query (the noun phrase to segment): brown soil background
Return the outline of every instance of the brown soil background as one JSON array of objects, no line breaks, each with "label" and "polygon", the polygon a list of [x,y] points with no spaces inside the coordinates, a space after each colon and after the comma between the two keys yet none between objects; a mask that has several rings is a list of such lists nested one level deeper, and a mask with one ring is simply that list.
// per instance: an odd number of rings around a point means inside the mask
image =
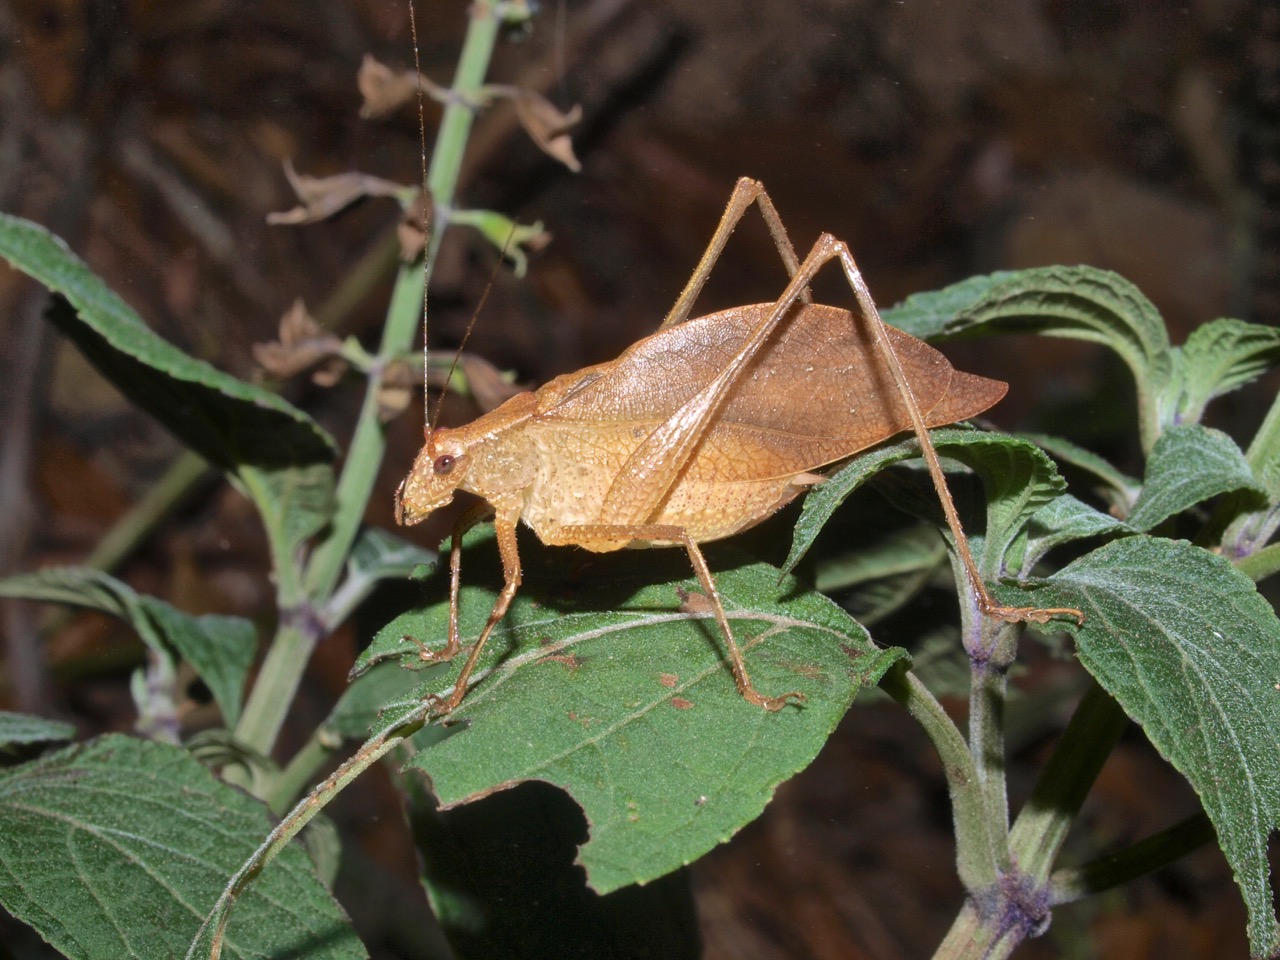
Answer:
[{"label": "brown soil background", "polygon": [[[1194,325],[1225,314],[1273,324],[1280,317],[1280,12],[1267,0],[1125,3],[1118,0],[803,0],[596,0],[545,4],[526,35],[500,45],[492,79],[537,87],[562,108],[583,104],[576,176],[540,153],[501,108],[481,120],[464,177],[462,203],[544,222],[555,238],[522,281],[501,275],[469,348],[532,383],[610,356],[657,324],[693,267],[737,175],[763,179],[801,251],[824,229],[848,241],[882,305],[980,272],[1055,263],[1090,263],[1135,281],[1167,317],[1175,344]],[[252,343],[273,339],[278,319],[297,295],[320,308],[346,272],[395,226],[393,204],[372,201],[330,224],[268,228],[265,214],[292,206],[281,162],[316,176],[357,170],[409,183],[420,179],[417,119],[409,112],[379,124],[359,120],[354,75],[365,52],[397,68],[413,63],[402,0],[194,0],[184,3],[12,0],[0,8],[0,205],[57,231],[167,339],[226,370],[253,377]],[[935,947],[959,904],[944,789],[929,745],[895,708],[855,709],[814,767],[785,787],[763,818],[692,868],[707,958],[921,957]],[[4,439],[0,440],[0,573],[80,561],[180,452],[176,442],[119,396],[40,320],[44,296],[0,269]],[[1243,908],[1221,856],[1209,850],[1102,900],[1059,911],[1047,936],[1022,948],[1022,957],[1187,958],[1245,956]],[[269,616],[271,595],[255,520],[247,504],[224,486],[207,484],[131,553],[118,574],[188,610]],[[141,651],[127,633],[96,617],[78,617],[45,636],[45,611],[9,605],[1,706],[76,719],[85,734],[130,726],[126,676]],[[1136,440],[1107,400],[1131,388],[1096,348],[1059,341],[1002,341],[949,347],[959,366],[1012,381],[1011,397],[991,415],[1003,427],[1066,421],[1077,443],[1130,452]],[[1190,792],[1135,734],[1107,765],[1079,829],[1086,850],[1140,838],[1195,809]],[[494,260],[471,234],[453,232],[433,283],[432,345],[456,345]],[[743,229],[704,295],[701,308],[773,299],[785,277],[762,229]],[[359,821],[364,851],[393,876],[412,877],[386,793],[372,788],[344,816]],[[321,649],[298,707],[295,736],[324,716],[362,639],[349,630]],[[447,84],[464,26],[463,3],[418,3],[424,71]],[[416,405],[398,421],[370,523],[391,525],[391,494],[422,436]],[[359,391],[298,386],[290,395],[344,438]],[[390,285],[384,280],[337,325],[372,345]],[[1032,771],[1053,741],[1038,727],[1015,759]],[[1263,411],[1255,398],[1217,414],[1250,430]],[[361,928],[378,956],[411,956],[377,942],[377,920]],[[192,729],[209,721],[193,706]]]}]

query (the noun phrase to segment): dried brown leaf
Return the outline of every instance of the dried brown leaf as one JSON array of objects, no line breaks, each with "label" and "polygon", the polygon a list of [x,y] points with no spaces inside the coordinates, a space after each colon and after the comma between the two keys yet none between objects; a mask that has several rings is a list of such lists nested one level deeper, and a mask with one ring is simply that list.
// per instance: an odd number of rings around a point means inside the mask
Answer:
[{"label": "dried brown leaf", "polygon": [[396,71],[376,60],[372,55],[366,54],[357,73],[357,86],[363,98],[363,103],[359,112],[362,119],[381,119],[408,103],[415,102],[420,88],[430,99],[443,102],[448,96],[448,91],[412,70]]},{"label": "dried brown leaf", "polygon": [[582,119],[581,105],[575,105],[566,115],[539,93],[528,90],[518,90],[513,97],[516,114],[521,124],[539,148],[574,172],[581,171],[581,165],[575,156],[569,130]]},{"label": "dried brown leaf", "polygon": [[272,225],[293,225],[315,222],[332,216],[354,203],[367,197],[389,196],[397,197],[405,191],[399,184],[373,176],[354,172],[319,178],[297,174],[290,160],[286,159],[284,166],[287,179],[301,201],[300,205],[288,211],[268,214],[267,222]]},{"label": "dried brown leaf", "polygon": [[474,354],[465,353],[460,356],[459,362],[472,394],[481,409],[487,411],[495,409],[508,399],[525,389],[509,382],[498,368],[483,358]]},{"label": "dried brown leaf", "polygon": [[406,262],[413,262],[421,256],[426,245],[433,220],[433,206],[424,201],[424,194],[420,191],[414,201],[406,210],[397,230],[402,260]]},{"label": "dried brown leaf", "polygon": [[252,348],[255,360],[268,374],[278,379],[289,379],[309,369],[316,368],[311,379],[320,386],[331,386],[345,374],[349,364],[342,358],[342,342],[335,336],[323,330],[299,297],[281,318],[278,341],[255,343]]},{"label": "dried brown leaf", "polygon": [[397,359],[386,366],[378,395],[379,417],[382,422],[388,422],[407,408],[413,396],[413,392],[418,384],[416,368],[407,361]]}]

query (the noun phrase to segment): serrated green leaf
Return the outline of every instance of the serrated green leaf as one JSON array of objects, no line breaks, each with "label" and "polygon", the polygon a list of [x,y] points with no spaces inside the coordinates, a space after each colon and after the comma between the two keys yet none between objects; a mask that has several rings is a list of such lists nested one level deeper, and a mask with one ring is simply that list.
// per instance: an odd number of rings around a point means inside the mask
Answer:
[{"label": "serrated green leaf", "polygon": [[[919,455],[918,447],[912,438],[876,448],[854,458],[805,495],[800,516],[795,527],[791,548],[782,567],[783,573],[790,573],[810,549],[823,528],[839,506],[864,483],[884,468]],[[933,435],[935,440],[945,431],[935,431]]]},{"label": "serrated green leaf", "polygon": [[1044,449],[1059,462],[1072,465],[1091,474],[1104,483],[1099,493],[1106,501],[1127,516],[1141,490],[1141,482],[1118,470],[1102,457],[1065,439],[1047,434],[1033,433],[1016,434]]},{"label": "serrated green leaf", "polygon": [[[181,956],[228,880],[271,827],[265,807],[242,792],[221,782],[182,749],[114,734],[0,773],[0,901],[11,914],[32,926],[64,956],[89,960],[169,960]],[[231,921],[224,958],[359,958],[367,956],[338,905],[319,882],[305,853],[296,845],[285,851],[242,898]]]},{"label": "serrated green leaf", "polygon": [[[757,689],[768,695],[800,690],[809,701],[771,714],[747,703],[735,689],[715,622],[694,597],[697,614],[681,612],[677,588],[697,592],[695,579],[653,584],[654,577],[673,560],[608,557],[608,582],[547,584],[547,570],[526,573],[525,586],[483,653],[472,689],[451,718],[469,727],[418,753],[411,763],[427,772],[444,807],[454,806],[524,780],[539,779],[563,787],[585,811],[592,835],[579,854],[592,886],[600,892],[651,880],[697,858],[758,815],[778,784],[811,762],[863,683],[873,683],[904,651],[878,649],[859,625],[824,597],[779,580],[777,569],[760,563],[728,570],[712,559],[717,585]],[[438,646],[444,637],[447,603],[402,616],[381,631],[364,663],[390,655],[418,657],[400,638],[408,634]],[[474,586],[475,550],[465,556],[461,617],[463,638],[471,638],[487,617],[495,593]]]},{"label": "serrated green leaf", "polygon": [[1035,566],[1050,550],[1067,543],[1087,538],[1110,537],[1132,534],[1139,532],[1123,521],[1097,510],[1068,494],[1064,494],[1037,510],[1027,524],[1028,537],[1026,550],[1019,576],[1025,578],[1031,575]]},{"label": "serrated green leaf", "polygon": [[30,715],[0,710],[0,751],[17,746],[62,742],[74,739],[76,730],[73,724]]},{"label": "serrated green leaf", "polygon": [[174,651],[192,665],[215,698],[229,727],[233,725],[239,716],[244,685],[256,650],[256,631],[252,623],[242,618],[217,615],[191,616],[154,597],[138,594],[128,585],[100,571],[88,568],[60,567],[0,580],[0,596],[52,602],[94,609],[117,616],[132,626],[147,645],[158,652]]},{"label": "serrated green leaf", "polygon": [[1087,615],[1083,627],[1064,624],[1075,636],[1081,663],[1142,727],[1156,748],[1191,782],[1215,827],[1249,910],[1249,939],[1255,956],[1272,956],[1280,944],[1270,888],[1267,837],[1280,827],[1280,629],[1275,613],[1248,579],[1222,558],[1184,542],[1137,536],[1108,543],[1056,572],[1035,593],[1036,604],[1077,607]]},{"label": "serrated green leaf", "polygon": [[336,448],[331,438],[306,415],[276,395],[224,373],[180,351],[150,330],[137,315],[55,236],[32,222],[0,213],[0,256],[68,301],[73,308],[54,309],[51,319],[119,389],[212,463],[230,471],[245,462],[267,467],[332,459]]},{"label": "serrated green leaf", "polygon": [[[975,558],[985,577],[997,578],[1005,573],[1005,555],[1029,519],[1040,508],[1061,494],[1066,486],[1049,457],[1034,444],[1012,436],[971,430],[949,429],[930,432],[935,446],[941,455],[966,465],[981,478],[987,499],[985,532],[968,531]],[[919,455],[913,439],[878,450],[856,459],[807,496],[787,564],[803,555],[816,535],[819,522],[825,522],[843,497],[873,473],[894,462]],[[931,482],[922,477],[919,482],[883,484],[880,490],[898,505],[932,522],[942,523],[942,511]],[[810,517],[810,501],[817,500]]]},{"label": "serrated green leaf", "polygon": [[972,325],[965,315],[970,308],[988,296],[992,289],[1018,276],[1014,271],[1000,271],[989,275],[972,277],[939,290],[913,294],[900,303],[882,312],[885,322],[920,339],[932,340],[962,333]]},{"label": "serrated green leaf", "polygon": [[1178,424],[1199,423],[1210,401],[1255,379],[1280,361],[1280,329],[1224,317],[1194,329],[1183,346],[1173,350],[1173,374],[1168,388],[1161,397],[1161,423],[1166,427]]},{"label": "serrated green leaf", "polygon": [[817,567],[815,588],[826,596],[841,591],[854,591],[842,599],[842,606],[864,626],[870,626],[899,609],[917,595],[947,561],[946,542],[932,525],[919,524],[896,530],[874,542],[844,554],[824,559]]},{"label": "serrated green leaf", "polygon": [[1137,385],[1143,448],[1149,450],[1160,433],[1158,400],[1167,386],[1172,372],[1171,350],[1166,329],[1158,311],[1134,285],[1113,273],[1086,266],[1041,268],[1017,272],[991,287],[984,297],[964,310],[948,328],[958,332],[984,327],[993,332],[1021,332],[1086,340],[1106,345],[1118,353],[1132,371]]},{"label": "serrated green leaf", "polygon": [[1226,433],[1197,424],[1169,427],[1160,437],[1148,458],[1143,489],[1126,521],[1138,530],[1149,530],[1164,520],[1214,496],[1235,491],[1252,490],[1261,496],[1263,492],[1255,480],[1243,453]]}]

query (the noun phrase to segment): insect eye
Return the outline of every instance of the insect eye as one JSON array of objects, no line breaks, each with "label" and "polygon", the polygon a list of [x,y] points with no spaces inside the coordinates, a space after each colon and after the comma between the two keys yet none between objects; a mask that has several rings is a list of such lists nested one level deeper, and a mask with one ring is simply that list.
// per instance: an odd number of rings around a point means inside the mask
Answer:
[{"label": "insect eye", "polygon": [[450,455],[441,455],[434,460],[433,465],[433,470],[436,475],[446,475],[450,473],[454,467],[456,462],[456,458]]}]

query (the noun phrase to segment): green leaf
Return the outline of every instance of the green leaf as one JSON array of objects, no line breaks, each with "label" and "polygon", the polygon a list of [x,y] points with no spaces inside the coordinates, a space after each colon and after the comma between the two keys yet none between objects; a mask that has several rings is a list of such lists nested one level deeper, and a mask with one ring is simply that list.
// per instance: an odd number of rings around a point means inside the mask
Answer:
[{"label": "green leaf", "polygon": [[368,596],[380,581],[389,579],[402,580],[410,577],[419,566],[434,564],[437,554],[379,528],[366,526],[359,534],[348,557],[345,576],[339,589],[332,598],[325,615],[327,623],[334,629]]},{"label": "green leaf", "polygon": [[1047,434],[1033,433],[1022,433],[1017,435],[1030,441],[1048,452],[1059,462],[1068,464],[1091,474],[1103,483],[1099,493],[1108,503],[1126,515],[1130,512],[1141,490],[1141,482],[1118,470],[1102,457],[1065,439]]},{"label": "green leaf", "polygon": [[1239,496],[1233,497],[1223,506],[1239,510],[1224,531],[1221,541],[1224,554],[1239,562],[1248,564],[1256,581],[1272,574],[1276,569],[1276,556],[1260,557],[1280,525],[1280,396],[1273,403],[1246,453],[1246,458],[1254,477],[1266,492],[1266,504],[1259,508],[1256,503],[1249,503]]},{"label": "green leaf", "polygon": [[70,302],[52,310],[51,319],[124,394],[159,420],[198,453],[223,469],[234,470],[242,462],[268,467],[332,459],[336,449],[332,440],[313,420],[275,394],[239,380],[183,353],[150,330],[136,313],[102,282],[61,240],[32,222],[0,213],[0,256]]},{"label": "green leaf", "polygon": [[1018,277],[1017,272],[1001,271],[989,275],[972,277],[939,290],[912,294],[901,303],[881,312],[885,322],[920,339],[931,340],[961,333],[970,328],[972,322],[964,316],[970,308],[988,296],[994,288]]},{"label": "green leaf", "polygon": [[1171,351],[1165,326],[1156,308],[1134,285],[1113,273],[1085,266],[1073,267],[1050,267],[1021,271],[993,285],[984,297],[964,310],[949,328],[957,332],[980,328],[995,332],[1023,332],[1085,340],[1103,344],[1116,351],[1131,369],[1137,385],[1143,448],[1149,450],[1160,433],[1158,401],[1166,388],[1172,373]]},{"label": "green leaf", "polygon": [[[805,495],[800,516],[795,527],[792,545],[782,568],[784,573],[792,572],[817,539],[818,535],[840,505],[860,486],[884,468],[919,455],[919,450],[914,438],[883,446],[855,457]],[[948,431],[938,430],[933,433],[935,442]]]},{"label": "green leaf", "polygon": [[4,711],[0,711],[0,751],[8,750],[16,746],[62,742],[74,739],[76,731],[74,724],[35,716]]},{"label": "green leaf", "polygon": [[1268,837],[1280,824],[1280,620],[1248,579],[1223,558],[1184,542],[1137,536],[1109,543],[1066,566],[1036,590],[1036,604],[1077,607],[1087,615],[1083,626],[1062,625],[1075,635],[1080,661],[1146,733],[1155,746],[1192,784],[1212,821],[1246,903],[1253,956],[1274,955],[1280,940],[1272,905],[1267,854]]},{"label": "green leaf", "polygon": [[1246,453],[1248,461],[1255,474],[1264,484],[1267,490],[1269,501],[1274,504],[1280,501],[1280,396],[1277,396],[1257,432]]},{"label": "green leaf", "polygon": [[947,562],[946,542],[932,525],[918,524],[895,530],[874,542],[820,562],[816,575],[816,589],[827,596],[840,591],[854,590],[850,596],[842,599],[842,606],[864,626],[870,626],[899,609],[917,595]]},{"label": "green leaf", "polygon": [[[653,584],[669,560],[607,556],[608,581],[546,583],[551,570],[528,562],[524,588],[482,654],[473,688],[451,718],[469,726],[416,754],[411,764],[426,771],[445,809],[527,780],[541,780],[564,788],[585,811],[592,835],[579,854],[592,887],[601,893],[659,877],[700,856],[758,815],[778,784],[810,763],[863,684],[874,683],[904,651],[877,649],[862,628],[826,598],[779,579],[777,569],[760,563],[724,571],[717,551],[710,563],[756,688],[771,696],[795,689],[809,701],[769,714],[742,699],[729,672],[720,634],[699,598],[690,599],[698,613],[681,612],[677,590],[698,591],[695,579]],[[379,634],[367,662],[396,653],[417,661],[416,650],[399,639],[406,634],[440,645],[448,604],[398,618]],[[462,635],[472,638],[487,616],[495,593],[470,585],[461,596]],[[587,596],[611,609],[579,606]],[[468,551],[464,571],[473,566],[475,551]]]},{"label": "green leaf", "polygon": [[1027,524],[1028,537],[1026,550],[1019,576],[1023,578],[1031,576],[1035,565],[1050,551],[1056,547],[1082,539],[1126,535],[1138,532],[1128,524],[1110,515],[1097,510],[1066,493],[1038,509]]},{"label": "green leaf", "polygon": [[273,559],[286,605],[299,600],[291,548],[329,520],[332,481],[319,466],[333,459],[337,449],[331,437],[313,420],[275,394],[226,374],[174,347],[151,331],[135,313],[56,237],[34,223],[0,213],[0,256],[59,295],[47,316],[126,397],[156,418],[195,452],[237,478],[261,511],[272,543]]},{"label": "green leaf", "polygon": [[[982,480],[987,499],[985,534],[968,530],[975,557],[986,576],[996,577],[1004,573],[1004,556],[1032,514],[1061,494],[1066,486],[1049,457],[1034,444],[1012,436],[972,430],[947,429],[930,432],[939,454],[970,467]],[[913,438],[857,458],[807,495],[786,567],[790,569],[812,543],[821,526],[847,494],[884,466],[919,455]],[[933,522],[942,523],[941,508],[931,482],[921,474],[910,483],[885,483],[881,488],[896,504]]]},{"label": "green leaf", "polygon": [[1126,521],[1137,530],[1149,530],[1164,520],[1209,498],[1234,491],[1248,490],[1263,494],[1242,452],[1228,434],[1196,424],[1170,427],[1160,436],[1148,459],[1143,489]]},{"label": "green leaf", "polygon": [[[63,956],[88,960],[169,960],[181,956],[228,880],[271,827],[265,808],[242,792],[223,783],[181,749],[113,734],[0,773],[0,901],[11,914],[34,927]],[[307,855],[296,845],[285,851],[242,898],[232,919],[224,958],[366,958],[343,912],[317,879]]]},{"label": "green leaf", "polygon": [[1194,329],[1184,345],[1173,352],[1173,375],[1161,403],[1161,423],[1165,426],[1200,422],[1207,404],[1213,399],[1230,392],[1255,379],[1280,361],[1280,329],[1233,319],[1219,319]]},{"label": "green leaf", "polygon": [[300,546],[329,522],[335,509],[335,481],[333,469],[328,462],[272,469],[242,468],[239,477],[245,493],[257,505],[270,545],[281,606],[286,607],[299,601],[301,592],[297,555]]},{"label": "green leaf", "polygon": [[[423,671],[406,669],[397,659],[378,663],[352,680],[331,711],[324,724],[325,728],[341,738],[358,739],[367,736],[372,728],[385,718],[384,710],[388,704],[397,703],[413,697],[425,681]],[[432,671],[433,679],[442,686],[447,676],[441,665]]]},{"label": "green leaf", "polygon": [[0,580],[0,596],[45,601],[89,608],[115,615],[131,625],[150,648],[161,653],[174,651],[192,665],[218,703],[228,726],[233,726],[239,715],[244,685],[256,650],[256,631],[252,623],[242,618],[218,615],[191,616],[156,598],[136,593],[130,586],[100,571],[86,568],[61,567]]}]

